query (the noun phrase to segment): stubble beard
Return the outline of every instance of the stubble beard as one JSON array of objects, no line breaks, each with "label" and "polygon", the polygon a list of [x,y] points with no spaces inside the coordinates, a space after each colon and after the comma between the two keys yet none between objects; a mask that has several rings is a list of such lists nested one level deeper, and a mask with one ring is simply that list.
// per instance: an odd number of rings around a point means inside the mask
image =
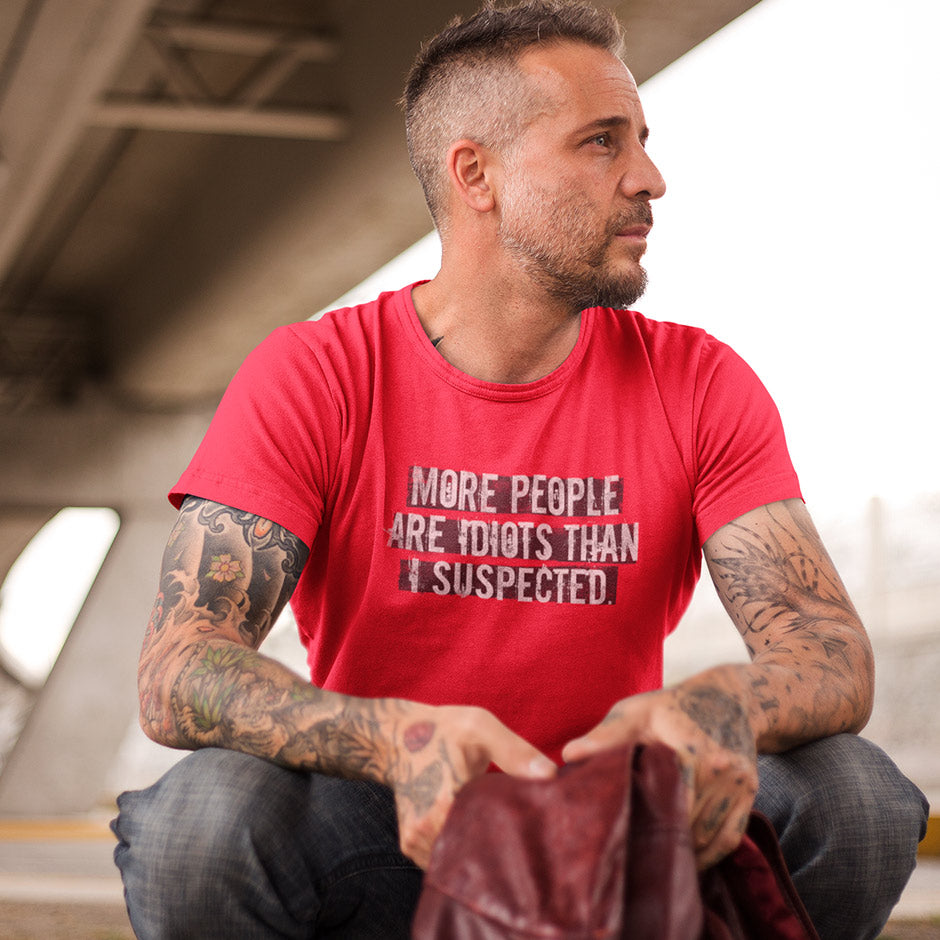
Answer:
[{"label": "stubble beard", "polygon": [[572,190],[559,197],[523,184],[505,194],[501,222],[503,243],[527,275],[552,298],[562,302],[574,313],[596,305],[624,309],[634,306],[647,287],[647,273],[637,258],[628,263],[625,257],[617,266],[609,254],[619,232],[632,225],[653,224],[649,203],[638,203],[610,222],[600,236],[586,208],[587,200]]}]

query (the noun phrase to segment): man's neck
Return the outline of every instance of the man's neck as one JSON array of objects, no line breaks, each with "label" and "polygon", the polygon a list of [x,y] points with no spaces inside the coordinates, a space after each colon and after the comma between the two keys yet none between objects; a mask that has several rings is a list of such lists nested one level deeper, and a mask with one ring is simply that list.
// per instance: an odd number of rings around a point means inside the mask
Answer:
[{"label": "man's neck", "polygon": [[534,381],[550,373],[563,363],[578,341],[581,315],[566,308],[520,278],[507,286],[494,271],[487,276],[458,275],[444,266],[434,279],[415,288],[412,293],[414,305],[423,328],[442,356],[460,371],[480,380],[496,383],[520,384]]}]

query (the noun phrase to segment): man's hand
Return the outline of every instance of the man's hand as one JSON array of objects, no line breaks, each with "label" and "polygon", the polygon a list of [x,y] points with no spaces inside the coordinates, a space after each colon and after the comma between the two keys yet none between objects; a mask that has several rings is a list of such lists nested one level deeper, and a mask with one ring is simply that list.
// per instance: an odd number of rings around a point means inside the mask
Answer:
[{"label": "man's hand", "polygon": [[703,869],[713,865],[736,848],[743,834],[758,786],[755,740],[746,713],[733,691],[733,682],[720,681],[732,677],[713,671],[678,687],[627,698],[616,704],[601,723],[586,735],[569,743],[562,752],[566,761],[582,759],[600,751],[631,742],[642,743],[663,742],[676,752],[688,790],[689,815],[698,866]]},{"label": "man's hand", "polygon": [[483,774],[492,763],[508,774],[531,779],[548,779],[556,773],[555,764],[484,709],[459,706],[436,707],[399,702],[390,741],[386,781],[394,791],[398,814],[402,851],[424,869],[428,866],[433,845],[443,825],[457,791],[470,780]]},{"label": "man's hand", "polygon": [[537,778],[553,776],[556,765],[483,709],[467,707],[433,707],[399,699],[363,699],[317,688],[257,650],[292,591],[307,557],[307,548],[287,530],[257,516],[206,500],[186,499],[165,552],[161,586],[142,651],[139,674],[142,728],[154,740],[176,748],[225,747],[262,757],[286,767],[387,783],[395,791],[403,851],[424,867],[458,788],[494,763],[509,774]]},{"label": "man's hand", "polygon": [[872,708],[873,660],[868,638],[802,501],[795,499],[762,506],[725,525],[706,540],[704,552],[718,594],[745,642],[751,663],[716,667],[689,678],[675,688],[628,698],[615,705],[603,722],[585,736],[569,743],[562,753],[567,762],[616,745],[660,741],[672,747],[681,762],[689,790],[690,819],[700,868],[714,864],[738,845],[757,789],[756,753],[778,752],[831,734],[861,730]]}]

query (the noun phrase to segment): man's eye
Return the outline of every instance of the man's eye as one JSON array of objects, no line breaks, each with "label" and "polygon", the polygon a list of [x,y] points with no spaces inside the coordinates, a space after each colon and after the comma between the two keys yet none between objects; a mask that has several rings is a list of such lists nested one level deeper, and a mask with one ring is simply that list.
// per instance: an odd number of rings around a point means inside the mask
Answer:
[{"label": "man's eye", "polygon": [[605,133],[603,134],[599,134],[592,137],[591,142],[599,146],[603,147],[607,147],[610,143],[610,136]]}]

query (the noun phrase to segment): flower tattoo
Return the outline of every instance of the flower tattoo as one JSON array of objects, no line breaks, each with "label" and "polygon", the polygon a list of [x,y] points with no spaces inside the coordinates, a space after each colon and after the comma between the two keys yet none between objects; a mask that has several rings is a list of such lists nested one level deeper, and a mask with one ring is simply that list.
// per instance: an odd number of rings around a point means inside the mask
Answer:
[{"label": "flower tattoo", "polygon": [[205,578],[221,582],[230,582],[245,576],[239,560],[233,559],[230,554],[211,555],[211,562]]}]

